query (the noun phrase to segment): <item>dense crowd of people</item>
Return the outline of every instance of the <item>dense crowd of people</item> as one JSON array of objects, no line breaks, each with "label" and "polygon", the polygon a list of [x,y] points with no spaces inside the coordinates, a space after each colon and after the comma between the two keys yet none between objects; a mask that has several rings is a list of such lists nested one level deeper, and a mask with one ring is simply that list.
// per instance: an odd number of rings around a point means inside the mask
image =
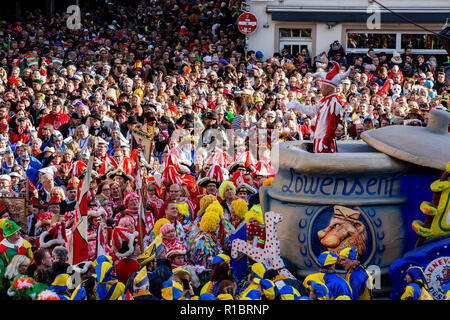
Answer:
[{"label": "dense crowd of people", "polygon": [[[67,16],[57,14],[49,19],[39,11],[27,12],[17,20],[0,22],[0,158],[1,164],[0,191],[4,197],[27,197],[26,221],[16,221],[18,216],[5,205],[1,206],[0,294],[3,299],[108,300],[151,299],[176,300],[180,299],[235,300],[370,299],[372,295],[371,276],[360,262],[355,248],[346,248],[338,253],[325,251],[319,256],[320,271],[301,280],[290,279],[261,263],[249,260],[248,276],[239,281],[234,277],[231,262],[231,234],[245,223],[247,242],[262,249],[265,242],[264,216],[260,204],[259,189],[272,183],[276,173],[271,164],[271,148],[280,141],[313,140],[316,117],[289,108],[294,100],[310,106],[321,102],[320,82],[310,74],[327,69],[330,61],[338,62],[342,72],[352,69],[337,90],[344,111],[336,130],[337,140],[358,140],[363,131],[391,125],[426,126],[430,109],[447,109],[450,93],[445,66],[433,56],[413,55],[408,48],[403,55],[378,53],[371,49],[364,55],[346,52],[338,40],[331,44],[329,51],[314,57],[304,50],[294,55],[285,50],[268,57],[256,47],[246,51],[243,35],[237,30],[236,21],[241,11],[241,0],[218,1],[152,0],[127,7],[110,1],[91,10],[82,10],[82,29],[72,29],[67,26]],[[86,260],[72,264],[74,232],[81,221],[77,205],[86,176],[91,177],[88,191]],[[409,269],[404,299],[428,299],[427,286],[419,267]],[[336,265],[347,271],[345,279],[335,274]]]}]

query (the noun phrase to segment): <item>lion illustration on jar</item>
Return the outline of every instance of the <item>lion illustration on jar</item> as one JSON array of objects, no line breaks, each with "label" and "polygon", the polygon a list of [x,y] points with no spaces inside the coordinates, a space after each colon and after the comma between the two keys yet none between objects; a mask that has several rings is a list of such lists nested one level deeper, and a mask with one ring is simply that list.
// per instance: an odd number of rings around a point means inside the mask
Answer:
[{"label": "lion illustration on jar", "polygon": [[357,210],[351,209],[343,206],[335,205],[334,208],[334,214],[330,220],[326,228],[318,231],[318,236],[321,243],[329,251],[339,254],[340,250],[346,247],[353,247],[357,249],[359,257],[363,256],[366,250],[367,234],[366,227],[359,219],[361,212]]}]

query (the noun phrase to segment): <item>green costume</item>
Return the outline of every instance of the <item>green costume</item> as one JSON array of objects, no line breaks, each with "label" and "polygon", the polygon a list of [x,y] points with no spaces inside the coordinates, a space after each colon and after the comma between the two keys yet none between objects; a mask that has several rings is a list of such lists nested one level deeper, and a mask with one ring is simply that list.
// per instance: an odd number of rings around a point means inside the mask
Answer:
[{"label": "green costume", "polygon": [[32,260],[33,258],[32,245],[26,240],[21,237],[15,244],[9,242],[7,238],[20,230],[20,226],[18,226],[15,222],[10,220],[5,220],[3,227],[3,233],[5,238],[0,242],[0,277],[3,277],[7,267],[15,255],[21,254],[26,256]]}]

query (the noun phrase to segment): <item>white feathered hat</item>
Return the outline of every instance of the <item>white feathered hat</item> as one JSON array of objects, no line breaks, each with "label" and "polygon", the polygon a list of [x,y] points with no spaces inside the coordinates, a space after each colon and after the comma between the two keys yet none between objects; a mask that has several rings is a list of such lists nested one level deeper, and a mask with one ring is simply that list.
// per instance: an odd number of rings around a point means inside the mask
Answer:
[{"label": "white feathered hat", "polygon": [[332,65],[333,63],[333,68],[327,72],[325,71],[319,71],[310,75],[314,78],[320,78],[324,84],[335,88],[339,86],[344,79],[347,78],[350,73],[351,70],[349,69],[344,73],[340,73],[340,68],[339,64],[335,61],[331,61]]}]

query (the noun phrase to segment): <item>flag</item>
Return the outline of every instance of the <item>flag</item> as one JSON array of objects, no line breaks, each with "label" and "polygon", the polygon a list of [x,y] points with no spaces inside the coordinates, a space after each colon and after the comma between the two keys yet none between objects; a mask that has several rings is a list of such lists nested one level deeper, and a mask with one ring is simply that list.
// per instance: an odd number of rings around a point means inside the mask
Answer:
[{"label": "flag", "polygon": [[26,57],[27,58],[27,62],[28,66],[29,66],[33,65],[38,64],[39,60],[39,58],[36,53],[33,54]]},{"label": "flag", "polygon": [[52,66],[53,64],[54,63],[58,63],[62,65],[64,61],[63,59],[55,57],[50,57]]},{"label": "flag", "polygon": [[107,255],[106,248],[106,242],[105,235],[104,224],[102,223],[99,224],[97,231],[97,238],[96,249],[97,257],[104,255],[105,256]]},{"label": "flag", "polygon": [[[145,197],[146,191],[146,182],[142,180],[140,169],[139,167],[136,176],[136,191],[139,195],[140,201],[139,205],[138,220],[138,230],[140,235],[139,240],[139,244],[144,252],[147,246],[145,242],[149,240],[148,237],[152,230],[155,223],[155,218],[153,214],[147,214],[147,211],[145,207],[146,203]],[[140,158],[144,155],[140,152],[137,158]]]},{"label": "flag", "polygon": [[149,163],[150,163],[153,151],[153,143],[154,139],[155,125],[151,126],[146,126],[145,131],[141,128],[133,130],[131,136],[131,149],[132,151],[136,150],[140,148],[142,151],[143,158]]},{"label": "flag", "polygon": [[[144,196],[144,189],[142,183],[140,166],[138,166],[136,177],[136,189],[139,196],[140,201],[139,205],[138,224],[139,240],[139,244],[142,250],[142,252],[145,251],[143,240],[143,234],[145,229],[145,225],[143,225],[143,218],[145,214],[144,201],[143,202]],[[141,156],[140,154],[138,157]]]},{"label": "flag", "polygon": [[70,247],[70,258],[69,262],[71,265],[75,265],[81,262],[88,260],[88,251],[87,228],[87,224],[88,204],[90,196],[90,187],[91,175],[94,158],[93,152],[90,156],[85,175],[80,192],[78,196],[78,200],[76,206],[76,223],[72,235]]}]

